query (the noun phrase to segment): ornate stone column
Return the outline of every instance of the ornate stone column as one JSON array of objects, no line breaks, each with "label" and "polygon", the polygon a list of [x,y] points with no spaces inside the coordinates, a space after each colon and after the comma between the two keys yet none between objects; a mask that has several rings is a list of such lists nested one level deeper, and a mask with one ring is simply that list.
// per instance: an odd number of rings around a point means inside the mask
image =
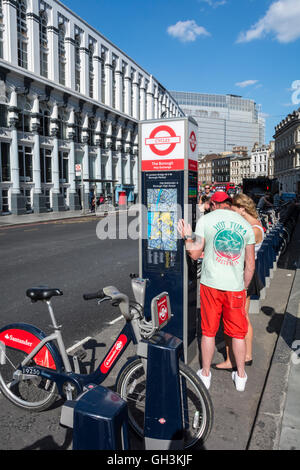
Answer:
[{"label": "ornate stone column", "polygon": [[94,97],[96,101],[101,102],[102,100],[102,87],[101,83],[102,77],[102,68],[101,51],[101,47],[100,43],[96,43],[96,48],[95,55],[93,56],[94,78],[94,92],[95,96]]},{"label": "ornate stone column", "polygon": [[19,160],[18,157],[18,135],[17,131],[16,126],[18,120],[17,93],[14,88],[11,93],[10,101],[8,109],[8,122],[10,129],[11,136],[10,153],[11,179],[12,183],[11,196],[11,212],[16,215],[25,214],[26,212],[25,198],[20,192]]},{"label": "ornate stone column", "polygon": [[[97,147],[97,153],[95,167],[95,175],[96,179],[103,179],[102,170],[102,162],[101,141],[101,119],[98,115],[96,118],[95,140],[95,144]],[[96,193],[98,197],[102,191],[102,183],[98,182],[96,184]]]},{"label": "ornate stone column", "polygon": [[[87,113],[84,116],[83,126],[82,131],[82,141],[84,149],[82,164],[83,180],[88,179],[89,177],[89,146],[88,141],[89,137],[88,130],[88,119],[89,117]],[[89,183],[90,182],[84,181],[83,186],[84,184],[84,207],[86,210],[89,206],[89,187],[90,187]]]},{"label": "ornate stone column", "polygon": [[49,15],[49,26],[47,27],[48,37],[48,47],[49,51],[48,58],[48,78],[56,83],[59,83],[59,79],[58,56],[58,34],[57,19],[57,15],[55,15],[54,9],[51,9]]},{"label": "ornate stone column", "polygon": [[3,23],[5,26],[5,32],[3,36],[4,44],[4,59],[16,67],[18,65],[17,44],[17,31],[16,22],[17,24],[16,7],[14,0],[2,0],[3,19]]},{"label": "ornate stone column", "polygon": [[115,73],[116,77],[116,101],[115,99],[116,105],[116,109],[121,112],[123,112],[122,105],[122,101],[123,83],[123,79],[122,64],[122,60],[118,57],[117,65]]},{"label": "ornate stone column", "polygon": [[133,118],[138,119],[139,119],[139,88],[138,73],[136,72],[135,71],[133,83],[132,87],[133,87],[132,91],[133,95],[133,105],[132,114]]},{"label": "ornate stone column", "polygon": [[140,106],[139,119],[141,120],[145,120],[146,118],[146,88],[145,79],[143,76],[141,81],[140,88]]},{"label": "ornate stone column", "polygon": [[105,57],[105,65],[104,63],[105,71],[105,78],[106,82],[105,91],[105,103],[106,105],[111,107],[112,105],[112,55],[110,50],[108,50]]},{"label": "ornate stone column", "polygon": [[153,79],[151,75],[149,83],[148,84],[146,92],[147,94],[147,119],[154,119],[154,94]]},{"label": "ornate stone column", "polygon": [[80,56],[81,68],[80,73],[81,91],[84,95],[89,96],[89,57],[88,40],[87,35],[85,32],[83,35],[83,47],[80,47]]},{"label": "ornate stone column", "polygon": [[75,90],[75,43],[71,29],[72,28],[68,27],[67,37],[65,39],[66,61],[66,86],[72,89],[73,90]]},{"label": "ornate stone column", "polygon": [[40,43],[39,34],[39,19],[38,2],[31,2],[31,11],[27,11],[27,16],[26,14],[27,19],[28,33],[28,69],[35,74],[40,75],[40,52],[39,41]]},{"label": "ornate stone column", "polygon": [[159,110],[158,93],[158,88],[159,87],[155,86],[154,93],[154,118],[157,119],[158,119],[159,115]]},{"label": "ornate stone column", "polygon": [[69,143],[69,180],[70,184],[69,191],[69,206],[70,210],[80,210],[80,199],[76,191],[75,172],[75,141],[74,143],[75,133],[74,127],[75,121],[75,113],[73,107],[70,111],[67,135]]},{"label": "ornate stone column", "polygon": [[66,210],[63,196],[60,192],[59,173],[59,154],[58,131],[58,104],[54,102],[50,124],[51,134],[53,146],[52,153],[52,167],[51,165],[52,173],[52,182],[53,186],[51,191],[52,207],[53,211],[62,211]]},{"label": "ornate stone column", "polygon": [[118,125],[117,132],[117,137],[116,135],[117,140],[116,153],[117,157],[116,174],[116,179],[118,180],[117,185],[121,185],[124,183],[123,178],[123,170],[122,151],[122,127]]},{"label": "ornate stone column", "polygon": [[40,141],[39,128],[40,124],[39,111],[39,97],[36,95],[34,99],[31,117],[31,129],[34,135],[33,158],[33,181],[34,185],[33,194],[33,209],[35,213],[43,213],[48,211],[45,204],[45,198],[42,193],[41,186],[41,179],[40,156]]},{"label": "ornate stone column", "polygon": [[131,99],[132,89],[132,82],[130,72],[130,68],[128,65],[126,68],[125,78],[124,76],[125,84],[124,82],[125,88],[125,106],[124,113],[130,116],[132,115]]}]

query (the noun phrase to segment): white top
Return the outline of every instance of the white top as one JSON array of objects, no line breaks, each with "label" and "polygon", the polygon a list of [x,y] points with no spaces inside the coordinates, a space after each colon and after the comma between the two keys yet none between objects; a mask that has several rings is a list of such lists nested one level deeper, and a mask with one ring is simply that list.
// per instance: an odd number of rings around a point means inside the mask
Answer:
[{"label": "white top", "polygon": [[252,225],[252,227],[256,227],[260,229],[261,229],[262,233],[262,241],[258,243],[255,243],[255,260],[257,257],[257,253],[259,250],[263,242],[264,238],[264,230],[262,226],[258,225]]}]

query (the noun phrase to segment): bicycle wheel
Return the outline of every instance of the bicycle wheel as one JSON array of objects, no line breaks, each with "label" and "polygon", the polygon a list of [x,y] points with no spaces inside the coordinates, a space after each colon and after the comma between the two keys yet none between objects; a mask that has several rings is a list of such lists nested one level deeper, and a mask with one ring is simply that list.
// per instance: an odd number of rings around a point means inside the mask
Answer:
[{"label": "bicycle wheel", "polygon": [[[186,365],[181,362],[179,364],[179,371],[182,400],[182,408],[184,436],[184,448],[192,448],[199,440],[202,443],[206,440],[211,430],[213,423],[213,406],[209,395],[205,387],[194,372]],[[129,423],[133,430],[141,437],[143,437],[144,417],[146,390],[146,377],[141,359],[136,359],[124,367],[117,380],[116,389],[120,396],[127,401]]]},{"label": "bicycle wheel", "polygon": [[0,352],[1,359],[0,362],[0,389],[4,396],[17,406],[24,409],[34,411],[42,411],[49,408],[53,404],[57,397],[57,391],[55,382],[46,379],[37,375],[33,375],[36,365],[34,361],[26,365],[23,375],[18,368],[21,363],[27,355],[25,352],[12,348],[6,347],[4,351]]}]

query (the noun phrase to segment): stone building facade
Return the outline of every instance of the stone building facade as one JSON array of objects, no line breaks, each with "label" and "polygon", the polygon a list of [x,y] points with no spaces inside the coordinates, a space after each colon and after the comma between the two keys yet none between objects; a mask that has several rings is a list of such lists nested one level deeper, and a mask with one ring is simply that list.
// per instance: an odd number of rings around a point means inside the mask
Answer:
[{"label": "stone building facade", "polygon": [[[118,188],[129,189],[130,198],[138,192],[138,120],[183,116],[183,113],[168,91],[149,73],[142,68],[115,45],[57,0],[0,0],[0,214],[80,209],[82,201],[87,208],[91,188],[99,195],[103,191],[115,197]],[[75,164],[80,165],[83,181],[83,192],[75,172]]]},{"label": "stone building facade", "polygon": [[290,114],[275,127],[275,135],[274,133],[275,143],[274,170],[274,177],[277,178],[280,184],[280,189],[285,192],[296,192],[300,193],[300,107],[299,109]]}]

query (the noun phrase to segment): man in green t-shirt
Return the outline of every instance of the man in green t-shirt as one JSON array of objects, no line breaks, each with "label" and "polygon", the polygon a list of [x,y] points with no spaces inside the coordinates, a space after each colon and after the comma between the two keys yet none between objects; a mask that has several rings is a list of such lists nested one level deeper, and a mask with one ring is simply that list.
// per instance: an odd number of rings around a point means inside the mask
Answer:
[{"label": "man in green t-shirt", "polygon": [[223,314],[224,333],[232,338],[233,352],[238,370],[232,373],[232,377],[237,390],[241,391],[245,389],[247,378],[245,371],[245,337],[248,326],[245,311],[246,291],[252,278],[255,267],[255,256],[254,251],[255,239],[252,227],[243,217],[231,210],[231,199],[224,191],[218,191],[210,198],[211,212],[198,220],[194,235],[192,232],[191,227],[182,220],[178,224],[178,230],[185,242],[186,250],[192,259],[197,260],[204,251],[205,255],[203,260],[200,284],[200,301],[202,336],[201,340],[202,368],[197,373],[207,388],[210,388],[211,376],[210,367],[215,348],[215,337],[218,330],[221,316]]}]

